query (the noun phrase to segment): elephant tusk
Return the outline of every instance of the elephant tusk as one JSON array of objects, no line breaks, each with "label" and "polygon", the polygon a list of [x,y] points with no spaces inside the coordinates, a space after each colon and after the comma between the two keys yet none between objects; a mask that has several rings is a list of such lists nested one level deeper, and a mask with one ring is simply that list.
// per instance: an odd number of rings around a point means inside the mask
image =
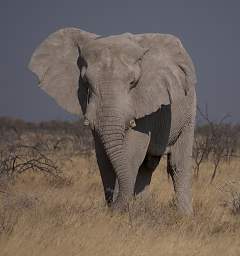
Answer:
[{"label": "elephant tusk", "polygon": [[89,120],[85,118],[84,121],[84,126],[89,126]]},{"label": "elephant tusk", "polygon": [[132,128],[136,127],[136,123],[135,120],[131,120],[129,123],[130,127]]}]

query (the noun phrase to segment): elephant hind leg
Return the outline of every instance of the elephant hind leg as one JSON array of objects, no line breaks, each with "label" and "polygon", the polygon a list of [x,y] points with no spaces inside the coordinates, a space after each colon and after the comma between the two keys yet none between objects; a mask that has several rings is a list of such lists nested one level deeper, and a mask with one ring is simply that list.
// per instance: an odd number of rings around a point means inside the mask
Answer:
[{"label": "elephant hind leg", "polygon": [[182,132],[180,136],[176,142],[172,147],[171,145],[170,153],[167,154],[167,172],[171,177],[173,182],[174,188],[176,195],[178,209],[179,209],[181,213],[189,215],[192,214],[192,193],[191,189],[192,185],[192,150],[194,131],[194,127],[186,127]]},{"label": "elephant hind leg", "polygon": [[161,158],[161,156],[156,156],[146,155],[146,156],[141,166],[140,167],[137,175],[135,184],[134,193],[136,195],[142,192],[146,187],[147,186],[149,186],[151,181],[152,175],[154,171],[158,165]]}]

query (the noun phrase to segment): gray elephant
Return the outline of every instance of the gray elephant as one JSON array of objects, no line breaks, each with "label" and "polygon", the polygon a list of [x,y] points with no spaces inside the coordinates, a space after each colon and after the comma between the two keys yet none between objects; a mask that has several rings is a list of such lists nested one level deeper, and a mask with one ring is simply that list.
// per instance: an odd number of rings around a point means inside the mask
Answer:
[{"label": "gray elephant", "polygon": [[[57,103],[68,111],[75,114],[82,114],[85,118],[85,123],[90,125],[94,138],[97,158],[107,203],[114,208],[124,209],[132,196],[141,192],[150,182],[153,173],[167,147],[167,170],[172,179],[179,209],[183,213],[192,214],[192,204],[191,185],[192,175],[191,160],[196,109],[196,96],[195,92],[196,76],[192,61],[178,38],[167,34],[125,34],[103,37],[75,28],[64,28],[50,35],[35,51],[28,66],[39,78],[39,86],[48,94],[55,99]],[[116,200],[112,200],[117,179],[119,186]]]}]

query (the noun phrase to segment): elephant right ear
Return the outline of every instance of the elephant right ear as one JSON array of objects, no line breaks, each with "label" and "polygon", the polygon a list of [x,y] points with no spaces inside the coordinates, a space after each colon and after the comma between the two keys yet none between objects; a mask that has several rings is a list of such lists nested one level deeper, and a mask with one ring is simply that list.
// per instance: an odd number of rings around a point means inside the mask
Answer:
[{"label": "elephant right ear", "polygon": [[132,90],[132,96],[135,113],[135,117],[138,119],[155,112],[160,109],[162,105],[180,104],[178,102],[185,102],[185,96],[195,91],[196,77],[194,66],[190,57],[182,45],[181,41],[176,36],[165,34],[152,33],[148,34],[144,34],[130,35],[129,37],[141,47],[146,50],[140,58],[141,74],[140,78],[136,86]]},{"label": "elephant right ear", "polygon": [[[88,41],[97,37],[97,35],[75,28],[63,28],[48,36],[33,53],[29,65],[29,69],[39,77],[39,86],[49,95],[55,99],[58,104],[70,113],[80,115],[81,113],[79,102],[79,100],[82,107],[84,104],[83,100],[88,98],[81,94],[86,94],[86,90],[79,79],[80,75],[80,71],[78,65],[79,51]],[[78,101],[78,93],[80,93]]]}]

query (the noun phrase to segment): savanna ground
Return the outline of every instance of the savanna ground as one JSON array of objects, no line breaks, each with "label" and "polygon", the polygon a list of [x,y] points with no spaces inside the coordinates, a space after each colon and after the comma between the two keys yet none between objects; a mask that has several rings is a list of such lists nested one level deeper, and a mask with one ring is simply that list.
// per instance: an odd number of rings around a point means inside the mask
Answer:
[{"label": "savanna ground", "polygon": [[43,151],[46,156],[53,161],[61,172],[57,175],[50,175],[45,172],[28,169],[27,171],[8,177],[2,176],[0,186],[0,256],[23,256],[88,255],[132,256],[171,255],[177,256],[210,255],[222,255],[227,256],[240,255],[240,160],[235,159],[229,163],[223,162],[220,166],[215,180],[210,184],[212,165],[206,161],[202,164],[198,180],[193,180],[194,215],[190,217],[180,217],[175,208],[173,188],[166,172],[166,162],[164,158],[154,174],[150,188],[143,194],[131,202],[128,211],[123,214],[111,212],[105,205],[100,177],[93,152],[81,153],[70,150],[66,145],[60,150],[47,150]]}]

